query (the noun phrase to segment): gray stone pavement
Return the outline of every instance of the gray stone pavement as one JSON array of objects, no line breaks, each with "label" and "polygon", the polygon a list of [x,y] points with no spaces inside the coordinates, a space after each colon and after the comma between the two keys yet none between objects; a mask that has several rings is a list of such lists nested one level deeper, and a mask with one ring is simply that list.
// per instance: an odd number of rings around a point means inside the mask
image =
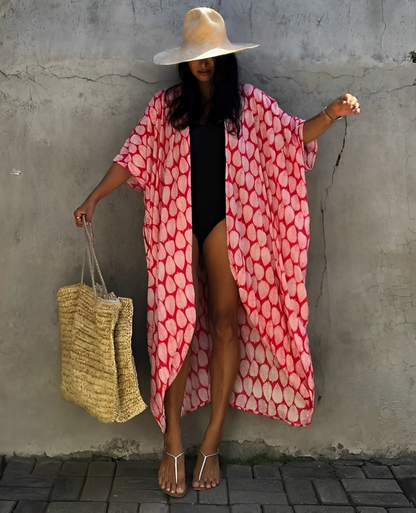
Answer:
[{"label": "gray stone pavement", "polygon": [[[223,465],[221,484],[217,488],[203,492],[196,492],[189,487],[185,497],[180,499],[169,498],[158,489],[157,480],[158,461],[125,461],[72,459],[68,460],[40,457],[7,459],[0,456],[0,513],[222,513],[416,513],[416,459],[384,460],[376,461],[340,460],[333,461],[321,460],[282,462],[258,465]],[[190,481],[193,461],[187,459],[187,474]]]}]

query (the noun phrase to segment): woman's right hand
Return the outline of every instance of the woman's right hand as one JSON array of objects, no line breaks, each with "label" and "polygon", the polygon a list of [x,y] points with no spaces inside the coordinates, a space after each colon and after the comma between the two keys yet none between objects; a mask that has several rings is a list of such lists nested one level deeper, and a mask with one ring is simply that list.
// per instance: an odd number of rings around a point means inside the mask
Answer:
[{"label": "woman's right hand", "polygon": [[85,217],[86,223],[89,224],[91,223],[92,217],[96,207],[97,202],[90,198],[87,199],[81,206],[77,208],[74,212],[75,223],[77,227],[83,227],[83,222],[82,218]]},{"label": "woman's right hand", "polygon": [[129,171],[116,162],[114,162],[102,180],[87,198],[83,204],[74,211],[75,223],[78,228],[83,226],[82,218],[85,217],[86,223],[90,224],[97,204],[101,199],[113,191],[127,181],[131,175]]}]

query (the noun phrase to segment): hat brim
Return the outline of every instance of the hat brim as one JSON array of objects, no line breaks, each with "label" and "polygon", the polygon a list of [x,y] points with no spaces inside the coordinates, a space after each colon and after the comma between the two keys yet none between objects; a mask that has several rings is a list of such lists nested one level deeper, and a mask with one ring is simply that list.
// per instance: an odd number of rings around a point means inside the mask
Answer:
[{"label": "hat brim", "polygon": [[229,44],[206,51],[201,51],[201,47],[191,47],[187,48],[181,47],[170,49],[159,53],[153,58],[153,62],[158,65],[171,65],[203,59],[239,52],[258,47],[258,44],[237,44],[229,43]]}]

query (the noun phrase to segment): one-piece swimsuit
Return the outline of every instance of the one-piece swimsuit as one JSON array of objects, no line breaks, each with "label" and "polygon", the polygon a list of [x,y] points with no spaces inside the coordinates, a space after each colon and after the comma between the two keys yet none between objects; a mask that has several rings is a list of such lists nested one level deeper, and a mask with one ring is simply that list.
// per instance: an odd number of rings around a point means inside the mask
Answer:
[{"label": "one-piece swimsuit", "polygon": [[226,203],[225,198],[225,137],[224,122],[214,124],[190,124],[191,176],[192,206],[192,219],[193,233],[197,238],[200,252],[202,250],[203,244],[214,227],[225,218]]}]

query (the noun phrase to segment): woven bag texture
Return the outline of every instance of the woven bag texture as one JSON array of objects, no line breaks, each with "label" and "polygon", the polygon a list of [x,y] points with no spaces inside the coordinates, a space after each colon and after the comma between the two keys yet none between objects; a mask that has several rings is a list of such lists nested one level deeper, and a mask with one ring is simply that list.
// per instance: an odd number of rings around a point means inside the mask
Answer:
[{"label": "woven bag texture", "polygon": [[115,353],[118,381],[118,398],[119,402],[117,411],[116,422],[125,422],[139,414],[146,409],[146,405],[143,400],[140,393],[136,370],[131,347],[133,310],[133,301],[129,298],[118,297],[121,304],[121,309],[119,313],[114,335],[115,343]]},{"label": "woven bag texture", "polygon": [[102,300],[96,297],[93,290],[85,283],[61,288],[58,292],[59,317],[61,329],[61,350],[62,378],[61,387],[64,397],[87,410],[90,414],[102,422],[114,422],[117,416],[118,398],[117,370],[115,361],[114,332],[121,306],[120,302]]}]

